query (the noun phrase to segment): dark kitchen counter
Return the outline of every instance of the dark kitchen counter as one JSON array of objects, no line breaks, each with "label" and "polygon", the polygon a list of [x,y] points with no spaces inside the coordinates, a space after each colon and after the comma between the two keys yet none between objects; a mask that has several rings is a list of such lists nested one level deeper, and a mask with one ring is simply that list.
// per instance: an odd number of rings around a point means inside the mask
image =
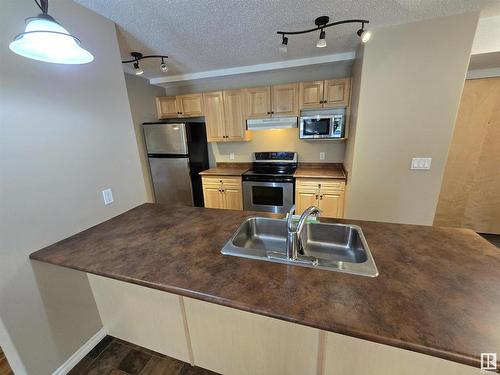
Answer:
[{"label": "dark kitchen counter", "polygon": [[[500,352],[500,255],[499,250],[471,230],[321,218],[321,221],[354,223],[362,227],[380,274],[374,278],[220,255],[220,250],[240,224],[251,212],[184,207],[173,209],[162,205],[144,204],[99,225],[31,254],[32,259],[145,286],[288,321],[418,352],[478,367],[480,352]],[[259,216],[273,216],[261,212]]]}]

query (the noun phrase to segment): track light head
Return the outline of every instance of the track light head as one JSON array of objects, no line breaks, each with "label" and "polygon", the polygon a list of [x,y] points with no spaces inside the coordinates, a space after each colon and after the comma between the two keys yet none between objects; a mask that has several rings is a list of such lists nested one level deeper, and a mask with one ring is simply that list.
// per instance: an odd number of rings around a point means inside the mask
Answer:
[{"label": "track light head", "polygon": [[135,75],[141,75],[145,72],[140,68],[139,63],[137,60],[135,63],[134,61],[133,67],[134,65]]},{"label": "track light head", "polygon": [[166,73],[168,71],[168,67],[166,63],[165,64],[163,57],[161,61],[160,68],[161,72]]},{"label": "track light head", "polygon": [[370,39],[371,37],[371,33],[369,30],[365,30],[364,27],[365,23],[362,23],[361,29],[358,30],[357,33],[363,43],[367,43]]},{"label": "track light head", "polygon": [[327,46],[326,39],[325,40],[326,34],[324,30],[321,30],[320,34],[319,39],[316,44],[316,47],[319,48],[323,48]]},{"label": "track light head", "polygon": [[279,49],[280,53],[285,54],[287,53],[287,51],[288,37],[287,37],[283,35],[282,42]]}]

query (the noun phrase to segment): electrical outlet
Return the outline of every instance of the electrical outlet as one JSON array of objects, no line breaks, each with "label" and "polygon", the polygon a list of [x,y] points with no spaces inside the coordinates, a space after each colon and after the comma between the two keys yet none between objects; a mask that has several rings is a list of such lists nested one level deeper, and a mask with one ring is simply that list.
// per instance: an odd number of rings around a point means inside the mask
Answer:
[{"label": "electrical outlet", "polygon": [[109,188],[104,190],[103,189],[102,193],[104,204],[107,205],[113,203],[114,200],[113,195],[111,188]]},{"label": "electrical outlet", "polygon": [[319,159],[321,160],[325,160],[325,152],[320,152],[319,155]]},{"label": "electrical outlet", "polygon": [[428,170],[431,168],[431,164],[432,158],[412,158],[411,165],[411,169],[414,170]]},{"label": "electrical outlet", "polygon": [[232,160],[236,159],[235,158],[235,156],[234,152],[231,152],[229,155],[229,159]]}]

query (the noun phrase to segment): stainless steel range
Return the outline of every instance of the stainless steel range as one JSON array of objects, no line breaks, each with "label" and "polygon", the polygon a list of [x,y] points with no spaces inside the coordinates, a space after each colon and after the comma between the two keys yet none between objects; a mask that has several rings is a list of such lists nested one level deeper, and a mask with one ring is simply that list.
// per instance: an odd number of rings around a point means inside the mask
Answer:
[{"label": "stainless steel range", "polygon": [[287,213],[293,204],[294,196],[294,180],[293,175],[297,167],[297,153],[293,152],[256,152],[253,156],[253,162],[252,169],[244,173],[242,177],[243,185],[244,210],[262,211],[278,213]]}]

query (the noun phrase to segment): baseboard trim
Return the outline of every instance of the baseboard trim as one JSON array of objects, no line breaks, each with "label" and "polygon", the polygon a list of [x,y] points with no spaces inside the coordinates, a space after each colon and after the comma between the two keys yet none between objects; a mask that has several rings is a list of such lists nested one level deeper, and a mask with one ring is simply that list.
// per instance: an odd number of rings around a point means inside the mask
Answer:
[{"label": "baseboard trim", "polygon": [[54,371],[52,375],[65,375],[74,367],[108,334],[103,326],[96,334],[95,334],[82,346],[74,353],[58,368]]}]

